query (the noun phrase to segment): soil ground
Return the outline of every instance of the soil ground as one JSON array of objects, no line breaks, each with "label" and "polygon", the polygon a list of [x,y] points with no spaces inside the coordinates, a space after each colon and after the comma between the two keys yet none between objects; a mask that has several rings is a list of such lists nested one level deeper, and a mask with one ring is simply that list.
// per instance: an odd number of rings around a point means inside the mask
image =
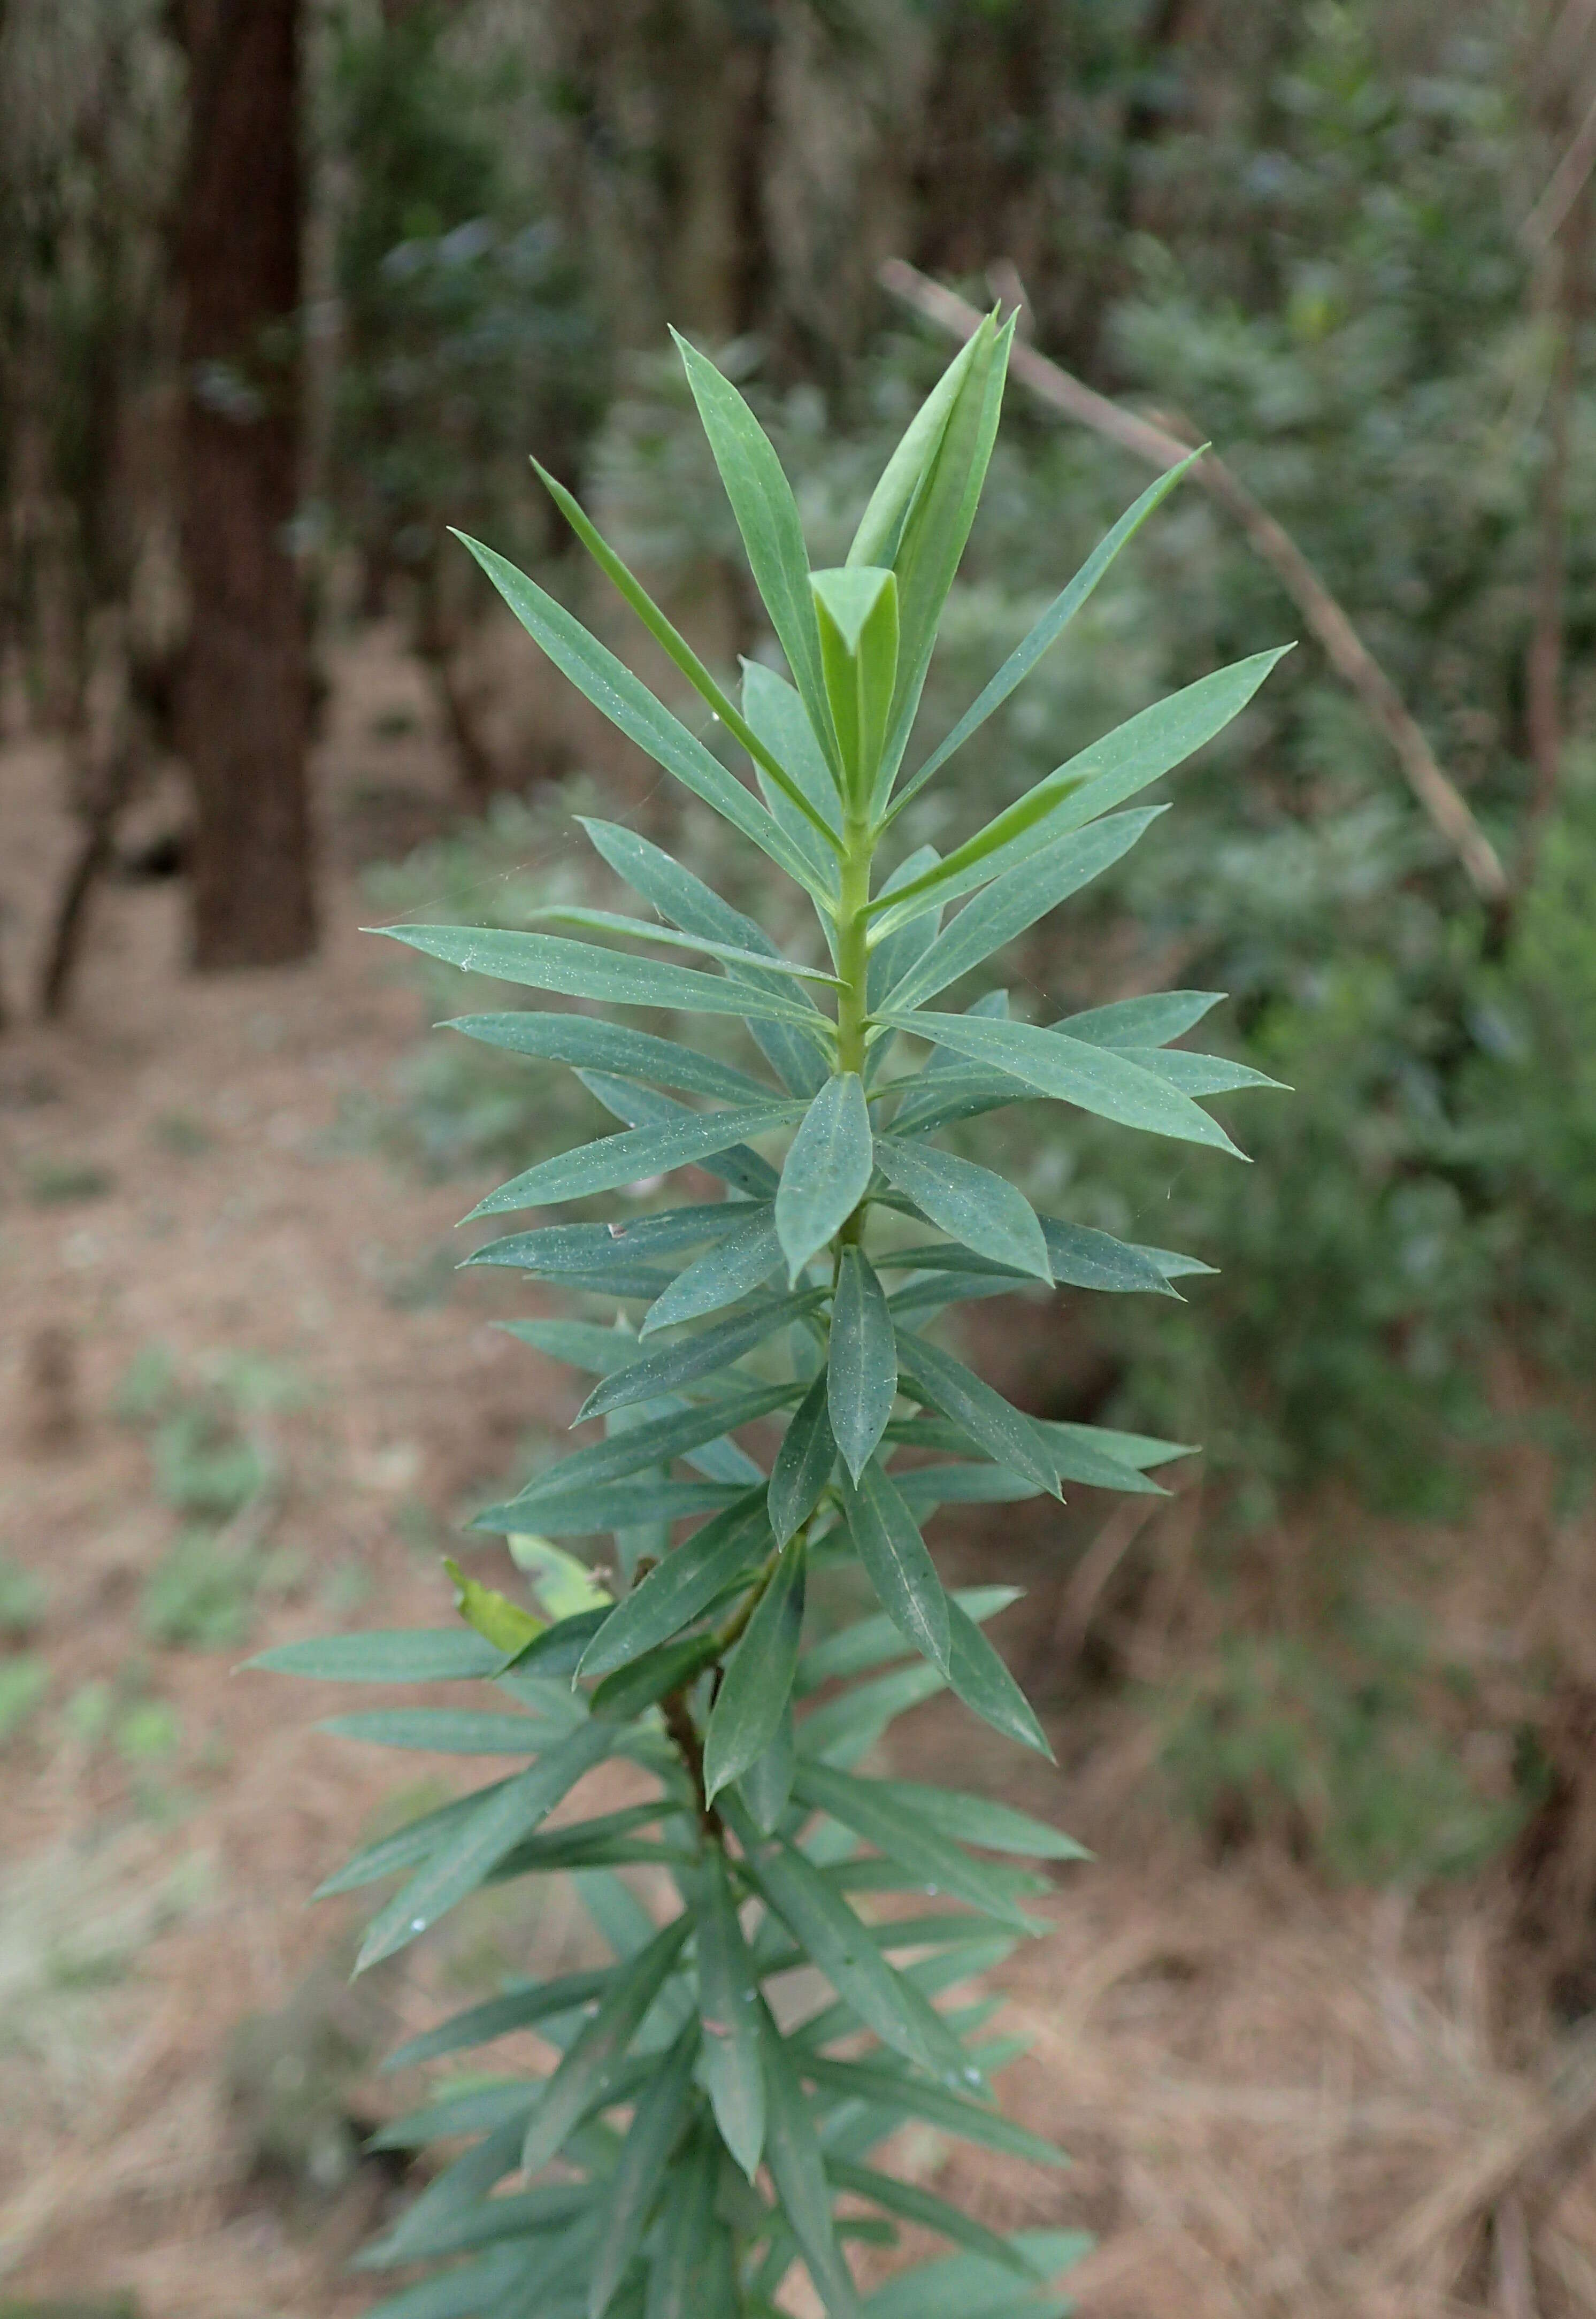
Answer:
[{"label": "soil ground", "polygon": [[[0,1755],[0,2254],[6,2294],[132,2293],[149,2319],[338,2319],[372,2299],[346,2260],[395,2187],[349,2140],[403,2094],[361,2059],[457,1989],[582,1954],[575,1906],[481,1905],[436,1953],[402,1963],[357,2002],[341,1995],[351,1913],[305,1905],[311,1890],[391,1809],[401,1760],[329,1739],[313,1724],[345,1701],[235,1669],[243,1644],[164,1641],[149,1591],[183,1533],[127,1389],[164,1348],[178,1397],[239,1374],[262,1476],[219,1548],[265,1582],[234,1610],[252,1647],[339,1625],[441,1623],[450,1520],[574,1406],[562,1377],[491,1325],[527,1300],[513,1280],[450,1271],[451,1227],[482,1186],[425,1183],[343,1129],[360,1097],[382,1101],[422,1029],[417,997],[391,949],[360,936],[356,864],[380,823],[391,847],[438,825],[446,775],[410,672],[375,641],[342,671],[322,756],[329,856],[322,954],[302,970],[200,983],[183,976],[181,883],[113,884],[98,898],[72,1020],[0,1040],[0,1273],[5,1566],[40,1582],[35,1629],[19,1613],[0,1671],[28,1662],[45,1688]],[[1047,1906],[1057,1930],[1004,1967],[999,1981],[1034,2049],[1005,2080],[1006,2103],[1074,2152],[1074,2171],[1043,2175],[909,2135],[899,2162],[1000,2221],[1076,2224],[1098,2236],[1077,2285],[1084,2319],[1439,2319],[1444,2313],[1596,2314],[1596,2097],[1589,2061],[1503,2005],[1499,1899],[1465,1886],[1416,1907],[1393,1896],[1339,1894],[1267,1849],[1214,1863],[1144,1802],[1145,1735],[1059,1726],[1062,1778],[1012,1761],[939,1708],[897,1737],[897,1760],[1019,1795],[1097,1847]],[[14,1006],[69,840],[53,744],[14,736],[0,752],[0,876],[6,987]],[[951,1541],[955,1566],[1006,1575],[1002,1529]],[[1022,1660],[1044,1668],[1050,1628],[1012,1628]],[[464,1781],[409,1775],[408,1801]]]}]

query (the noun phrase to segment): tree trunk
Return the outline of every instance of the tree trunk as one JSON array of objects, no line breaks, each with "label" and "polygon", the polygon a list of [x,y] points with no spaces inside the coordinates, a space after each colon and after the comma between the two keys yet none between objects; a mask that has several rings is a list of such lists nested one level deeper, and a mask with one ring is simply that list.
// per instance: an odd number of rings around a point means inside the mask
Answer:
[{"label": "tree trunk", "polygon": [[289,536],[298,498],[299,380],[298,312],[301,298],[300,34],[298,0],[180,0],[179,21],[190,67],[190,149],[177,259],[184,297],[183,550],[192,619],[180,723],[194,796],[193,961],[201,970],[283,963],[306,956],[316,945],[314,868],[306,761],[309,697],[305,617]]}]

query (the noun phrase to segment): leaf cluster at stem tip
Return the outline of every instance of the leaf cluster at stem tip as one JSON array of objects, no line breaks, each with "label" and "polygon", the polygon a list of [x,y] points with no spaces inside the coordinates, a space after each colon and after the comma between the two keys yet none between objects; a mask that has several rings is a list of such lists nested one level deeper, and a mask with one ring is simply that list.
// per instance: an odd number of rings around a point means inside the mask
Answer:
[{"label": "leaf cluster at stem tip", "polygon": [[[567,1206],[693,1165],[719,1188],[607,1222],[556,1215],[491,1241],[472,1258],[575,1293],[587,1317],[512,1322],[511,1334],[588,1376],[576,1446],[471,1525],[502,1538],[530,1584],[519,1601],[450,1566],[459,1623],[284,1646],[254,1664],[339,1683],[491,1684],[491,1707],[376,1707],[329,1727],[367,1744],[500,1759],[499,1775],[365,1845],[322,1890],[389,1887],[364,1937],[362,1967],[398,1953],[487,1885],[572,1872],[608,1957],[586,1971],[517,1981],[409,2042],[392,2066],[419,2070],[535,2030],[549,2064],[433,2077],[381,2141],[452,2152],[363,2261],[431,2268],[372,2319],[544,2312],[584,2319],[733,2319],[765,2313],[797,2262],[833,2319],[907,2311],[903,2285],[861,2296],[846,2250],[913,2223],[953,2250],[915,2275],[913,2308],[927,2319],[1065,2311],[1054,2284],[1085,2243],[1067,2232],[998,2233],[868,2161],[906,2121],[1044,2165],[1058,2153],[994,2106],[989,2077],[1013,2053],[980,2000],[945,2001],[1041,1926],[1051,1864],[1079,1855],[1059,1828],[979,1796],[868,1773],[865,1762],[898,1714],[944,1690],[1005,1737],[1047,1755],[1046,1735],[985,1629],[1014,1597],[1001,1584],[949,1591],[923,1532],[936,1508],[1103,1489],[1149,1494],[1184,1444],[1031,1417],[963,1363],[937,1333],[950,1306],[1023,1288],[1170,1295],[1201,1263],[1039,1213],[1014,1185],[937,1142],[939,1130],[1014,1102],[1041,1100],[1233,1154],[1203,1099],[1269,1083],[1251,1069],[1177,1044],[1217,1002],[1205,991],[1132,997],[1043,1024],[1013,1018],[1001,986],[954,995],[1014,941],[1121,858],[1159,817],[1128,803],[1218,734],[1255,693],[1277,654],[1215,671],[1079,751],[942,855],[922,846],[879,870],[899,813],[1034,668],[1182,472],[1161,476],[1119,521],[942,741],[905,775],[929,663],[992,454],[1013,326],[988,318],[947,368],[888,462],[842,567],[811,571],[795,499],[774,450],[737,388],[685,340],[681,357],[787,673],[749,663],[734,700],[559,482],[543,479],[588,552],[717,724],[718,754],[552,596],[483,544],[465,542],[518,621],[592,706],[810,897],[823,964],[794,957],[668,852],[624,826],[590,818],[584,831],[647,915],[566,907],[525,932],[407,925],[384,931],[438,961],[562,1001],[741,1020],[751,1051],[735,1065],[636,1024],[560,1005],[462,1016],[457,1033],[579,1075],[617,1126],[525,1170],[477,1204],[478,1217]],[[856,1571],[878,1607],[824,1634],[812,1606],[839,1566]],[[801,1965],[820,1992],[807,2013],[771,1987]],[[624,1872],[654,1871],[648,1908]],[[625,1782],[582,1785],[615,1761]]]}]

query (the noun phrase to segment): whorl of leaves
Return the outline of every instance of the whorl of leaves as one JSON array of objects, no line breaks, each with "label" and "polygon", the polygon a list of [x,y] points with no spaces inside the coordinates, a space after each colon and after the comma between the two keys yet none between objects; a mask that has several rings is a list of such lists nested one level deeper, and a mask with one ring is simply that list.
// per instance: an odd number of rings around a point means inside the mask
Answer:
[{"label": "whorl of leaves", "polygon": [[[790,679],[753,663],[734,702],[560,485],[549,485],[580,537],[751,766],[735,772],[557,601],[485,546],[465,543],[540,648],[609,720],[810,896],[828,965],[800,964],[674,859],[626,828],[589,824],[595,847],[654,916],[564,911],[564,933],[392,926],[397,940],[493,980],[608,1006],[741,1017],[752,1049],[738,1069],[650,1031],[568,1010],[470,1015],[459,1031],[580,1071],[621,1126],[512,1180],[479,1205],[483,1215],[581,1200],[696,1163],[725,1186],[720,1197],[606,1223],[548,1223],[491,1243],[477,1257],[609,1302],[616,1322],[528,1322],[515,1332],[596,1378],[578,1419],[583,1443],[476,1521],[545,1574],[544,1616],[460,1577],[461,1627],[289,1645],[256,1664],[336,1681],[490,1683],[491,1709],[378,1710],[333,1728],[396,1747],[502,1756],[506,1774],[365,1848],[324,1890],[399,1880],[365,1934],[362,1965],[393,1954],[486,1883],[573,1870],[614,1960],[602,1969],[512,1985],[410,2043],[396,2064],[463,2054],[530,2027],[557,2057],[549,2072],[446,2079],[380,2138],[392,2147],[446,2141],[455,2153],[364,2262],[423,2271],[378,2307],[382,2318],[735,2319],[765,2313],[798,2261],[833,2318],[1063,2313],[1053,2284],[1082,2243],[1058,2231],[1001,2237],[927,2191],[876,2170],[870,2153],[908,2120],[1041,2164],[1058,2153],[994,2107],[987,2079],[1014,2049],[982,2035],[989,2008],[940,2009],[935,2001],[1039,1928],[1026,1904],[1049,1888],[1033,1863],[1077,1854],[1058,1829],[981,1799],[859,1771],[894,1716],[945,1687],[1005,1737],[1047,1754],[1042,1728],[982,1629],[1009,1590],[945,1591],[920,1529],[936,1505],[1061,1493],[1066,1482],[1141,1493],[1178,1445],[1030,1418],[928,1334],[950,1304],[1039,1283],[1161,1293],[1194,1263],[1038,1214],[1014,1187],[934,1142],[939,1127],[1014,1101],[1046,1099],[1170,1138],[1234,1150],[1197,1098],[1260,1082],[1255,1072],[1172,1045],[1214,1003],[1207,993],[1143,997],[1045,1025],[1011,1019],[1004,993],[947,994],[1133,844],[1155,816],[1115,811],[1219,732],[1254,694],[1276,654],[1216,671],[1078,754],[953,848],[879,867],[900,808],[1018,685],[1176,478],[1146,492],[929,759],[899,781],[942,610],[970,526],[996,428],[1010,332],[989,320],[951,364],[887,465],[843,568],[810,572],[796,502],[772,448],[735,387],[684,343],[685,368]],[[941,2234],[956,2251],[861,2298],[842,2250],[906,2222]],[[863,1571],[881,1613],[805,1647],[806,1595],[816,1575],[845,1561]],[[585,1773],[621,1756],[648,1800],[545,1826]],[[675,1909],[657,1924],[615,1872],[645,1862],[668,1872]],[[802,2018],[774,1993],[797,1967],[816,1969],[831,1995]],[[614,1538],[602,1585],[548,1540]],[[865,1893],[934,1894],[931,1913],[876,1916],[857,1905]],[[781,1423],[769,1472],[735,1437]]]}]

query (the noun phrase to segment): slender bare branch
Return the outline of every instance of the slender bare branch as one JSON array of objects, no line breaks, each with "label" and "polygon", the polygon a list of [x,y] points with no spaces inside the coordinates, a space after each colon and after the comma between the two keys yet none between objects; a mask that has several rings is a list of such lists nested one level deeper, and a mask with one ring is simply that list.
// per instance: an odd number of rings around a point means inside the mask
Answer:
[{"label": "slender bare branch", "polygon": [[[1477,894],[1493,908],[1501,908],[1509,896],[1509,880],[1499,856],[1457,789],[1443,771],[1400,693],[1294,540],[1221,459],[1210,452],[1194,471],[1194,479],[1233,517],[1258,554],[1275,573],[1335,669],[1388,740],[1413,795],[1455,854]],[[1011,372],[1044,402],[1156,467],[1167,468],[1188,456],[1192,445],[1165,425],[1138,416],[1089,388],[1025,343],[1016,341],[1011,356]],[[954,337],[968,338],[981,320],[975,307],[902,260],[888,259],[879,275],[885,289]]]}]

